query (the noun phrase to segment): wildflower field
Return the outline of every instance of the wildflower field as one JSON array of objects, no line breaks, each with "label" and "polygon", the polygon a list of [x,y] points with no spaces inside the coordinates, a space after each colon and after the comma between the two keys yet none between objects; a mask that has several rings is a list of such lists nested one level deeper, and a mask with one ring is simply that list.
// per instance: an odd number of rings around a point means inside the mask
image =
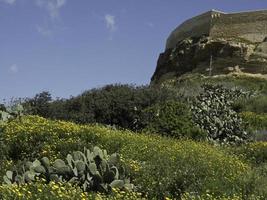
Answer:
[{"label": "wildflower field", "polygon": [[[125,130],[118,130],[100,125],[80,125],[69,122],[48,120],[37,116],[26,116],[1,124],[1,158],[0,170],[1,176],[0,199],[186,199],[267,199],[267,167],[264,163],[267,159],[267,144],[262,142],[236,147],[215,146],[206,142],[200,142],[189,140],[177,140],[155,135],[136,133]],[[32,161],[46,157],[52,161],[65,158],[70,152],[94,147],[94,145],[106,150],[110,154],[117,152],[120,156],[120,161],[125,167],[131,182],[135,187],[133,191],[114,189],[108,195],[97,192],[84,192],[79,186],[69,183],[51,181],[48,183],[41,179],[28,184],[5,184],[2,178],[10,169],[20,161],[26,159]]]}]

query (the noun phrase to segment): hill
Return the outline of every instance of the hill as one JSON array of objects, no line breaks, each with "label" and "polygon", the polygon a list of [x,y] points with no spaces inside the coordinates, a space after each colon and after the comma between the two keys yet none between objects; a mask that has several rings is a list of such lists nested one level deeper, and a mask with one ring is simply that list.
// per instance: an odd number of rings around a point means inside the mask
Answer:
[{"label": "hill", "polygon": [[267,10],[233,13],[228,14],[220,11],[212,10],[187,20],[174,30],[167,39],[165,51],[159,57],[156,69],[151,79],[152,84],[156,84],[170,78],[178,77],[186,73],[199,73],[210,76],[222,74],[234,73],[267,74],[267,42],[266,44],[267,33],[264,27],[267,20]]},{"label": "hill", "polygon": [[[45,156],[53,161],[57,158],[65,157],[70,151],[74,151],[96,145],[107,150],[109,153],[117,152],[121,155],[122,161],[127,167],[131,180],[136,186],[139,193],[144,195],[143,198],[156,199],[181,198],[185,200],[193,198],[192,194],[197,194],[202,199],[234,199],[232,198],[241,199],[241,196],[246,194],[247,199],[254,198],[261,199],[261,195],[266,195],[266,184],[262,184],[265,176],[259,172],[253,171],[254,167],[254,162],[251,158],[261,154],[265,159],[257,159],[258,163],[257,165],[265,163],[266,159],[266,143],[255,143],[237,148],[220,147],[209,144],[205,142],[196,142],[189,140],[177,140],[151,135],[115,130],[97,125],[78,125],[70,122],[48,120],[35,116],[27,116],[19,120],[12,121],[1,126],[2,131],[0,135],[2,143],[1,150],[1,175],[19,160],[26,158],[32,160]],[[90,195],[77,190],[68,196],[65,187],[74,191],[70,186],[58,185],[56,189],[48,185],[46,189],[43,186],[30,184],[15,188],[4,186],[0,186],[0,197],[7,200],[16,197],[24,198],[26,194],[31,199],[38,198],[45,194],[51,198],[56,198],[61,194],[64,199],[72,198],[79,200],[81,194]],[[110,196],[110,199],[139,199],[131,194],[123,193],[118,196]],[[256,188],[250,188],[251,181],[256,184],[258,184]],[[40,188],[46,191],[35,193],[34,191]],[[60,193],[58,190],[58,186],[62,189]],[[79,192],[80,196],[75,197]]]}]

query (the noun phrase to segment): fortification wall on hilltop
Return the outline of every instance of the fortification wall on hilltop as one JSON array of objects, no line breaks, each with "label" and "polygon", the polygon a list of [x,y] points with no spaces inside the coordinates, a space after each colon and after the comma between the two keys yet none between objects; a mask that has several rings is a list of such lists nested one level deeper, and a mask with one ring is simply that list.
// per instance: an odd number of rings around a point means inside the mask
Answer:
[{"label": "fortification wall on hilltop", "polygon": [[186,21],[176,28],[170,35],[167,40],[166,49],[174,48],[178,42],[188,37],[199,37],[203,35],[207,35],[216,38],[242,38],[252,42],[262,42],[266,38],[267,34],[267,10],[247,12],[236,13],[228,14],[218,11],[213,10],[192,18]]},{"label": "fortification wall on hilltop", "polygon": [[211,37],[216,38],[220,37],[225,38],[230,38],[237,37],[242,38],[248,40],[252,42],[262,42],[267,35],[267,11],[256,11],[252,12],[246,12],[229,14],[223,15],[220,17],[216,17],[212,19],[210,34]]},{"label": "fortification wall on hilltop", "polygon": [[166,46],[166,50],[167,49],[175,47],[176,43],[188,37],[197,37],[203,35],[208,35],[210,31],[211,22],[212,14],[218,12],[212,11],[208,11],[210,12],[207,12],[192,18],[186,21],[176,28],[170,35],[167,40]]}]

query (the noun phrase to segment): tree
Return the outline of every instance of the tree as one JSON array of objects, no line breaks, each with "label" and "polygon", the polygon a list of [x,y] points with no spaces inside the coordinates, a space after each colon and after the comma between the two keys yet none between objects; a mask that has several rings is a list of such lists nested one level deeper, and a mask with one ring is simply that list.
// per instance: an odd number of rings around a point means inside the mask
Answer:
[{"label": "tree", "polygon": [[23,104],[25,108],[29,114],[39,115],[45,117],[49,117],[50,113],[49,106],[49,104],[52,100],[51,94],[47,91],[44,91],[40,93],[35,95],[33,98],[26,99],[24,103]]}]

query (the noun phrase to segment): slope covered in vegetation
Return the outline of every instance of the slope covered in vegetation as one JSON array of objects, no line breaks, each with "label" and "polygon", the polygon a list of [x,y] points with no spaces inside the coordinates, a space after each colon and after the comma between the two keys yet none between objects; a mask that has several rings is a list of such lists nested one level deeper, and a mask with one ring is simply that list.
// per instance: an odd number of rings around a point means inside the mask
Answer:
[{"label": "slope covered in vegetation", "polygon": [[181,199],[185,200],[200,199],[206,200],[213,199],[241,199],[250,200],[267,198],[267,187],[266,183],[267,173],[267,146],[266,142],[267,118],[266,104],[267,84],[264,78],[244,76],[228,76],[206,77],[191,73],[176,80],[170,80],[154,87],[137,87],[129,85],[110,85],[100,88],[87,91],[76,97],[53,100],[48,92],[43,92],[21,102],[23,107],[16,105],[8,107],[2,105],[0,109],[0,175],[1,179],[0,194],[0,199],[38,199],[48,198],[53,199]]},{"label": "slope covered in vegetation", "polygon": [[[229,154],[230,150],[226,148],[214,146],[205,142],[196,142],[189,140],[178,140],[152,135],[134,133],[129,131],[121,131],[112,129],[97,125],[79,125],[68,122],[47,120],[43,118],[35,116],[26,116],[20,120],[16,120],[6,123],[1,126],[1,170],[2,175],[8,169],[20,160],[27,159],[32,160],[46,156],[52,160],[65,157],[70,151],[81,150],[85,147],[89,148],[96,145],[106,149],[109,153],[118,152],[121,156],[121,160],[127,167],[131,181],[136,187],[138,193],[142,194],[143,198],[153,198],[157,199],[168,198],[186,198],[190,199],[188,195],[211,195],[215,197],[229,199],[235,196],[239,199],[245,196],[249,199],[256,195],[260,199],[266,198],[266,185],[260,183],[262,174],[258,174],[252,170],[254,166],[249,160],[245,158],[246,151],[239,155]],[[25,185],[18,188],[4,185],[0,187],[2,198],[11,199],[12,195],[23,198],[36,190],[41,190],[36,197],[45,193],[52,195],[49,187],[61,187],[61,185],[55,185],[42,186],[38,185]],[[53,198],[57,200],[59,194],[68,195],[69,185],[64,185],[62,191],[54,194]],[[266,146],[264,143],[256,150],[266,154]],[[81,193],[77,196],[79,197],[74,197],[76,193],[72,193],[74,199],[82,198],[79,195],[93,195],[90,193]],[[256,188],[251,188],[251,183],[258,184]],[[130,195],[126,191],[125,195]],[[132,199],[137,198],[132,195]],[[91,196],[91,199],[96,198]],[[264,159],[261,164],[265,162]]]}]

